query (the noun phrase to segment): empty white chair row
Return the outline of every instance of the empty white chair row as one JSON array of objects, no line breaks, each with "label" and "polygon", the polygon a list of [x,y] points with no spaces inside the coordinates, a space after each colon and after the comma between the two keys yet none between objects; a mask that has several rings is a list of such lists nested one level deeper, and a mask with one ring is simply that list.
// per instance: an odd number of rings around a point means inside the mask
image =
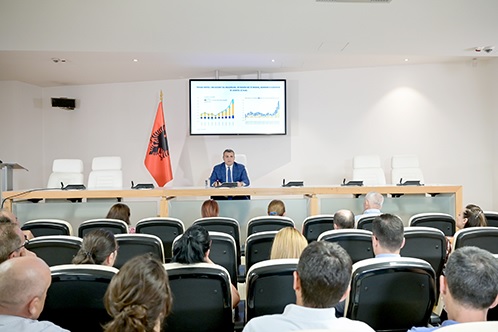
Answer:
[{"label": "empty white chair row", "polygon": [[[363,184],[369,186],[382,185],[386,185],[386,178],[381,163],[380,157],[377,155],[360,155],[353,158],[353,181],[363,181]],[[415,155],[410,155],[396,155],[391,158],[391,183],[396,184],[407,181],[420,181],[423,185],[424,181],[424,178],[419,165],[418,157]]]}]

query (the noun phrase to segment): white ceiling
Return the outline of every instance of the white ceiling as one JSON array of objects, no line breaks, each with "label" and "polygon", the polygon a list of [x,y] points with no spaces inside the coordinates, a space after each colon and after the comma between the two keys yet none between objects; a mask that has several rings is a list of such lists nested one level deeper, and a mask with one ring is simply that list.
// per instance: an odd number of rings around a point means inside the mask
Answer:
[{"label": "white ceiling", "polygon": [[[457,61],[469,61],[476,57],[481,61],[498,56],[498,52],[474,52],[476,47],[498,45],[498,0],[393,0],[389,3],[350,3],[318,2],[314,0],[46,0],[0,0],[0,80],[16,80],[44,87],[54,86],[192,78],[214,78],[217,70],[220,76],[263,75],[277,78],[279,72],[305,71],[338,68]],[[53,58],[67,60],[54,63]]]}]

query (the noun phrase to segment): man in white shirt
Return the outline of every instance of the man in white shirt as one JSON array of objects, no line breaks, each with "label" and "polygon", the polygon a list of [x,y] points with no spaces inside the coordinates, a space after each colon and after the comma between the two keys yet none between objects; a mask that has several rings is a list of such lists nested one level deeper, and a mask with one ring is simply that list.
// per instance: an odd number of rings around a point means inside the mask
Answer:
[{"label": "man in white shirt", "polygon": [[336,318],[334,306],[348,295],[352,268],[352,261],[346,251],[339,244],[320,241],[315,241],[308,245],[302,253],[298,263],[297,269],[294,273],[294,288],[296,296],[296,304],[290,304],[286,306],[282,314],[268,315],[253,318],[245,326],[243,332],[268,332],[319,329],[324,329],[361,332],[371,332],[375,331],[365,323],[344,318]]},{"label": "man in white shirt", "polygon": [[51,275],[50,270],[46,263],[39,258],[32,256],[25,256],[13,259],[9,259],[0,264],[0,332],[69,332],[69,331],[47,321],[39,321],[37,320],[44,307],[47,291],[51,283]]}]

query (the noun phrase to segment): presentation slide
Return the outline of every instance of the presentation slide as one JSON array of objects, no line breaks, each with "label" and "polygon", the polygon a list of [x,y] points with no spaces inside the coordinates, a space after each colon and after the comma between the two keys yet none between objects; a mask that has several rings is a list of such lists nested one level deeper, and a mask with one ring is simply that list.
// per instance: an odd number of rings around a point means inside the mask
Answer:
[{"label": "presentation slide", "polygon": [[190,135],[286,135],[286,80],[202,80],[190,79]]}]

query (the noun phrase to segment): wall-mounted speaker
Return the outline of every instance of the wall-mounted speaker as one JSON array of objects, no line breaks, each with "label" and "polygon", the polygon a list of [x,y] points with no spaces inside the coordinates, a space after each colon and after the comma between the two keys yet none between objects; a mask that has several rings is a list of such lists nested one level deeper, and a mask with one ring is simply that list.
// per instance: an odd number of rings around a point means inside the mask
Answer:
[{"label": "wall-mounted speaker", "polygon": [[71,110],[75,110],[74,109],[76,105],[76,101],[75,99],[65,98],[51,98],[52,107],[57,107]]}]

